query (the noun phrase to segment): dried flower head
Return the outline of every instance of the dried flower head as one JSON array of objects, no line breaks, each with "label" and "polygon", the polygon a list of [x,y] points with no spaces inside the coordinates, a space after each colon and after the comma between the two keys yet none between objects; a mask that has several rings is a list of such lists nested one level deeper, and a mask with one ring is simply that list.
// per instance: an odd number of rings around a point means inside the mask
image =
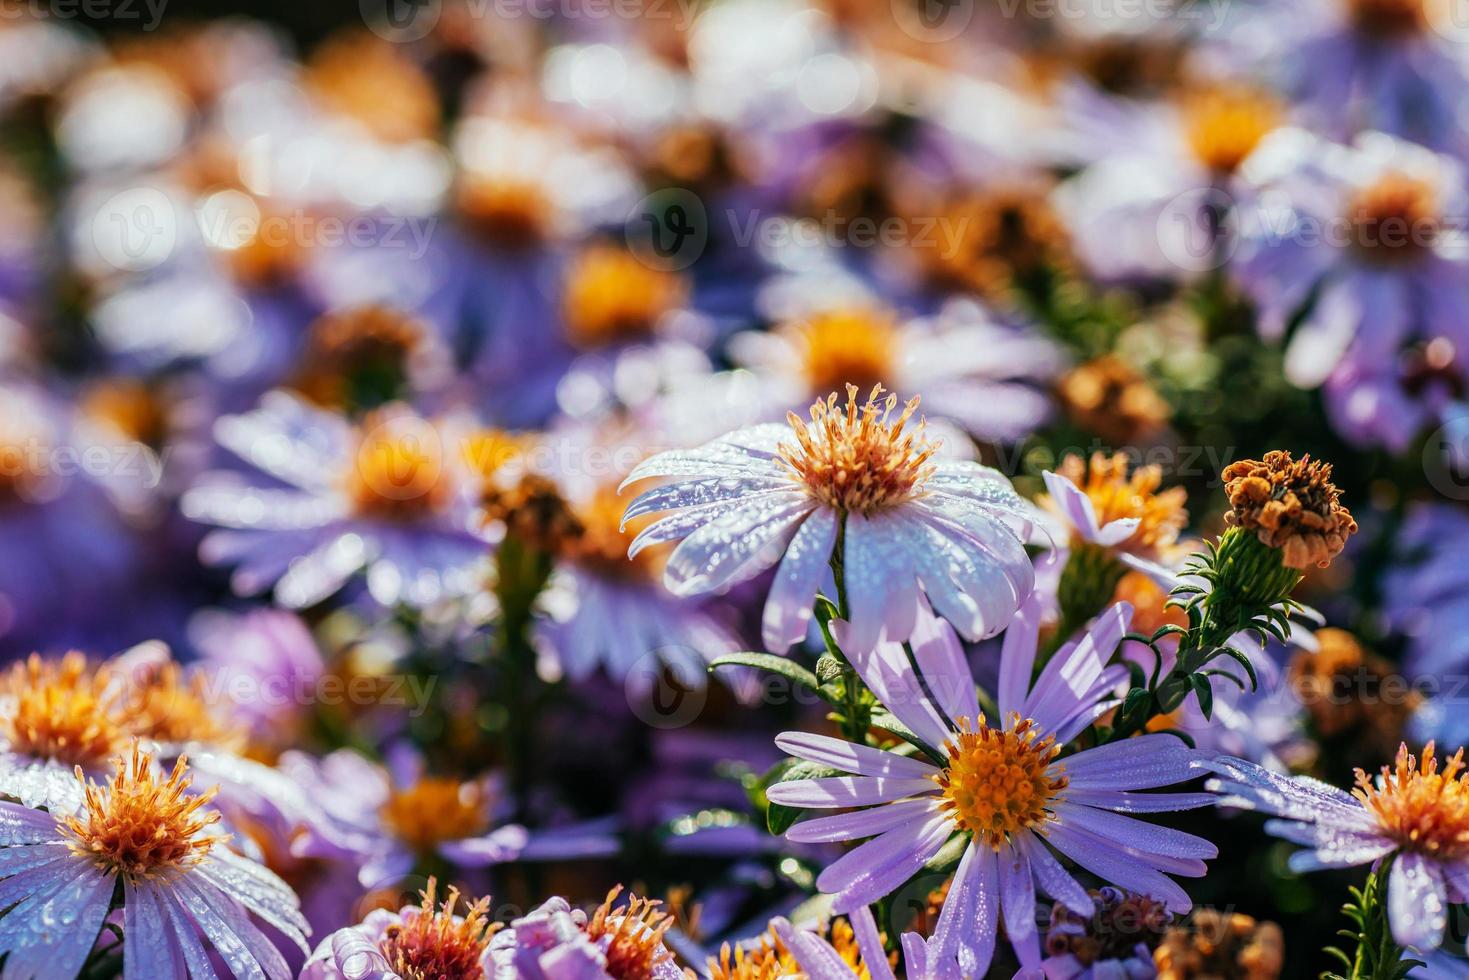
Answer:
[{"label": "dried flower head", "polygon": [[1255,531],[1261,543],[1281,551],[1284,566],[1302,570],[1313,564],[1325,568],[1343,548],[1348,537],[1358,529],[1349,511],[1339,503],[1340,491],[1331,481],[1332,465],[1306,457],[1296,460],[1286,451],[1271,451],[1261,460],[1237,460],[1222,471],[1231,510],[1225,517],[1229,525]]},{"label": "dried flower head", "polygon": [[1223,913],[1212,909],[1200,909],[1187,923],[1170,928],[1162,944],[1154,953],[1159,980],[1202,980],[1209,977],[1230,977],[1242,980],[1275,980],[1280,976],[1283,965],[1283,936],[1279,926],[1271,922],[1259,922],[1248,915]]}]

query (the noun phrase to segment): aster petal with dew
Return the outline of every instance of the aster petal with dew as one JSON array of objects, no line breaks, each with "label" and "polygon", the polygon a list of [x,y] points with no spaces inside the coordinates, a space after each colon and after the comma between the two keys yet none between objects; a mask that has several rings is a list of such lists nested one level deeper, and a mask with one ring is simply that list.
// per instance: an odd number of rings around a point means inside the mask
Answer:
[{"label": "aster petal with dew", "polygon": [[806,842],[870,839],[826,868],[816,882],[840,913],[888,896],[958,835],[968,840],[928,948],[939,962],[956,956],[965,975],[982,975],[990,963],[1001,921],[1023,965],[1034,967],[1041,961],[1034,902],[1037,886],[1079,914],[1092,915],[1093,900],[1060,863],[1052,849],[1108,882],[1161,901],[1173,912],[1188,912],[1190,897],[1168,875],[1202,876],[1216,848],[1199,837],[1127,816],[1209,806],[1211,795],[1191,792],[1139,793],[1194,779],[1200,755],[1170,734],[1152,734],[1066,754],[1065,746],[1116,703],[1115,692],[1127,677],[1126,667],[1110,662],[1130,623],[1131,609],[1121,604],[1107,609],[1083,636],[1059,649],[1031,683],[1039,625],[1038,601],[1024,603],[1005,635],[997,693],[1000,723],[992,728],[980,709],[973,679],[954,630],[929,614],[920,614],[909,654],[899,642],[884,642],[869,656],[853,657],[853,665],[881,704],[924,745],[924,757],[900,755],[819,735],[789,732],[776,742],[794,756],[853,774],[777,783],[766,792],[772,802],[803,809],[862,808],[796,823],[786,838]]},{"label": "aster petal with dew", "polygon": [[1391,859],[1386,905],[1394,939],[1399,945],[1425,951],[1440,946],[1447,924],[1448,904],[1469,901],[1469,774],[1465,770],[1462,748],[1440,766],[1430,741],[1419,759],[1402,746],[1395,761],[1374,778],[1358,768],[1355,789],[1350,793],[1308,777],[1285,777],[1241,760],[1222,757],[1205,766],[1219,775],[1209,783],[1221,806],[1257,810],[1277,818],[1265,824],[1269,833],[1307,848],[1292,855],[1289,865],[1297,872],[1358,866]]},{"label": "aster petal with dew", "polygon": [[1032,590],[1034,573],[1024,547],[1033,514],[997,471],[981,465],[937,458],[921,427],[904,431],[917,408],[916,398],[897,413],[897,398],[875,387],[864,403],[849,385],[844,408],[834,394],[812,406],[809,424],[792,415],[788,426],[767,425],[741,430],[694,450],[661,453],[635,467],[627,483],[670,476],[674,480],[642,494],[628,507],[625,520],[663,511],[676,511],[641,531],[629,551],[631,557],[653,543],[683,539],[669,557],[664,580],[673,592],[684,596],[721,590],[780,564],[764,609],[763,635],[768,648],[782,651],[806,636],[815,596],[839,543],[841,564],[838,588],[850,609],[850,641],[857,650],[872,650],[883,632],[898,642],[912,633],[921,592],[968,638],[997,634]]},{"label": "aster petal with dew", "polygon": [[424,605],[477,587],[489,544],[476,516],[478,478],[465,458],[470,441],[459,442],[441,427],[417,418],[401,406],[387,406],[355,428],[341,417],[317,410],[285,392],[272,392],[252,412],[220,419],[215,433],[225,447],[289,488],[246,485],[225,477],[208,478],[184,495],[181,508],[187,517],[219,527],[205,538],[200,553],[207,563],[235,566],[232,583],[237,592],[248,595],[274,587],[277,602],[293,609],[314,605],[337,592],[358,572],[365,571],[368,590],[378,603]]},{"label": "aster petal with dew", "polygon": [[678,966],[663,939],[675,922],[658,901],[630,895],[624,904],[616,904],[622,890],[620,885],[612,889],[603,903],[589,915],[581,909],[574,909],[563,898],[553,897],[494,936],[489,945],[493,980],[556,980],[565,976],[582,980],[685,980],[693,975]]},{"label": "aster petal with dew", "polygon": [[490,976],[488,944],[501,925],[490,920],[490,898],[467,904],[463,914],[456,911],[461,900],[457,889],[450,887],[441,904],[436,900],[437,880],[430,877],[419,905],[405,906],[396,913],[381,908],[370,911],[361,923],[341,929],[322,939],[298,976],[298,980],[415,980],[422,978],[481,978]]},{"label": "aster petal with dew", "polygon": [[281,952],[251,918],[256,916],[305,951],[308,927],[288,886],[264,867],[231,851],[211,828],[219,816],[209,807],[210,793],[190,793],[186,764],[181,759],[166,778],[135,745],[130,760],[117,759],[115,775],[104,785],[84,782],[84,806],[72,817],[0,801],[0,891],[9,910],[0,919],[0,948],[7,976],[71,978],[79,975],[117,895],[121,895],[122,955],[128,976],[212,976],[210,948],[231,976],[289,980],[291,973]]}]

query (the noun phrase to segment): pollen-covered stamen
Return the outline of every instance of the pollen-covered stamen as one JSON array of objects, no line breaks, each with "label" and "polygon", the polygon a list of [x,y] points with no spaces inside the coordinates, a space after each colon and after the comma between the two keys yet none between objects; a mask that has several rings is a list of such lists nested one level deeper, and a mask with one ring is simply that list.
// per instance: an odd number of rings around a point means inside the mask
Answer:
[{"label": "pollen-covered stamen", "polygon": [[489,800],[482,787],[475,783],[462,783],[454,779],[426,776],[407,788],[393,790],[381,811],[383,822],[398,838],[418,853],[429,853],[442,842],[467,838],[482,834],[490,828]]},{"label": "pollen-covered stamen", "polygon": [[836,393],[812,405],[809,425],[793,413],[787,416],[796,438],[796,445],[781,444],[776,455],[807,492],[822,502],[845,513],[869,515],[919,496],[935,468],[931,460],[938,447],[925,439],[922,419],[912,430],[903,431],[918,407],[919,397],[911,398],[896,417],[897,395],[885,395],[881,386],[874,386],[865,403],[858,402],[858,388],[848,384],[845,410],[839,407]]},{"label": "pollen-covered stamen", "polygon": [[1049,807],[1069,782],[1061,769],[1051,767],[1060,750],[1052,735],[1039,739],[1034,720],[1015,717],[1009,729],[990,729],[982,714],[977,720],[959,719],[959,730],[944,746],[950,761],[942,773],[934,777],[943,793],[942,808],[950,813],[956,824],[996,850],[1020,831],[1042,827],[1050,817]]},{"label": "pollen-covered stamen", "polygon": [[853,307],[820,312],[792,325],[788,330],[796,344],[808,384],[815,391],[833,391],[849,383],[864,391],[875,385],[891,381],[898,354],[898,335],[890,314],[880,309]]},{"label": "pollen-covered stamen", "polygon": [[572,264],[567,273],[563,293],[563,313],[568,337],[575,346],[590,348],[648,338],[662,318],[682,303],[685,293],[684,281],[676,274],[649,266],[630,252],[609,246],[596,246],[582,253]]},{"label": "pollen-covered stamen", "polygon": [[1427,180],[1401,173],[1390,172],[1373,183],[1358,190],[1349,201],[1347,216],[1351,229],[1353,245],[1361,256],[1380,264],[1396,264],[1413,260],[1431,248],[1438,239],[1442,229],[1441,208],[1436,190]]},{"label": "pollen-covered stamen", "polygon": [[1094,509],[1099,526],[1121,519],[1136,519],[1140,522],[1134,533],[1119,546],[1121,550],[1147,555],[1156,555],[1159,549],[1173,545],[1187,520],[1185,488],[1176,487],[1160,492],[1163,471],[1158,465],[1141,466],[1129,473],[1129,460],[1125,452],[1109,456],[1100,452],[1093,454],[1087,462],[1074,455],[1066,457],[1057,470],[1086,494]]},{"label": "pollen-covered stamen", "polygon": [[242,735],[223,724],[212,703],[214,699],[206,677],[200,673],[187,674],[177,663],[169,662],[150,672],[138,683],[130,686],[126,698],[129,729],[132,734],[166,744],[205,743],[216,745],[238,746],[243,743]]},{"label": "pollen-covered stamen", "polygon": [[453,495],[453,485],[446,467],[439,436],[428,423],[401,416],[380,421],[374,414],[365,423],[349,471],[345,476],[347,494],[357,515],[388,520],[413,520],[443,510]]},{"label": "pollen-covered stamen", "polygon": [[[801,967],[779,936],[771,929],[761,936],[756,944],[733,948],[727,943],[723,945],[717,958],[711,957],[707,963],[710,980],[777,980],[788,977],[804,975]],[[871,972],[864,961],[851,924],[845,917],[829,921],[820,933],[858,980],[870,980]]]},{"label": "pollen-covered stamen", "polygon": [[1264,138],[1280,124],[1282,115],[1279,105],[1265,94],[1247,89],[1215,88],[1192,96],[1185,101],[1184,110],[1186,135],[1190,149],[1201,164],[1216,174],[1232,174],[1249,157]]},{"label": "pollen-covered stamen", "polygon": [[29,757],[92,769],[104,763],[124,746],[126,734],[118,715],[117,700],[105,676],[92,670],[83,654],[73,651],[55,662],[33,654],[24,662],[11,667],[0,690],[10,709],[0,712],[0,728],[11,752]]},{"label": "pollen-covered stamen", "polygon": [[624,907],[614,907],[614,903],[621,892],[621,886],[616,886],[608,894],[603,904],[596,909],[586,927],[588,937],[599,944],[606,960],[604,970],[615,980],[652,980],[656,967],[672,959],[672,954],[663,944],[663,937],[674,924],[674,918],[660,908],[660,901],[631,896]]},{"label": "pollen-covered stamen", "polygon": [[431,877],[421,896],[421,903],[416,914],[405,914],[401,921],[388,926],[378,944],[393,973],[407,980],[482,980],[484,974],[481,961],[489,941],[502,925],[488,920],[490,901],[488,896],[469,906],[462,917],[454,914],[460,898],[458,890],[452,887],[441,905],[436,903],[437,880]]},{"label": "pollen-covered stamen", "polygon": [[1464,753],[1462,748],[1446,761],[1441,772],[1434,754],[1435,746],[1431,741],[1424,749],[1421,762],[1408,752],[1406,745],[1400,746],[1395,764],[1384,767],[1377,782],[1362,770],[1357,769],[1355,795],[1375,819],[1382,831],[1406,850],[1446,861],[1457,861],[1469,856],[1469,772],[1465,772]]},{"label": "pollen-covered stamen", "polygon": [[130,760],[116,759],[116,772],[104,788],[88,780],[84,788],[84,806],[80,813],[65,820],[61,826],[72,850],[91,859],[103,871],[136,880],[151,878],[191,866],[203,858],[220,838],[204,832],[221,817],[207,806],[216,793],[213,789],[200,794],[188,793],[191,781],[186,774],[186,760],[180,756],[168,778],[160,781],[155,774],[151,755],[142,752],[135,742]]}]

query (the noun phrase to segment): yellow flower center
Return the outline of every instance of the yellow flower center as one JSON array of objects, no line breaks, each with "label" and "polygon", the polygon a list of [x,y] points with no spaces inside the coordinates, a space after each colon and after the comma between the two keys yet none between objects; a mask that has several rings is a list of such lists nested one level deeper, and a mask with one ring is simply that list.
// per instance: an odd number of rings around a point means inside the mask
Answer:
[{"label": "yellow flower center", "polygon": [[490,828],[488,799],[482,788],[473,783],[462,783],[453,779],[425,776],[409,788],[392,791],[381,812],[384,823],[397,837],[419,853],[431,852],[439,843],[481,835]]},{"label": "yellow flower center", "polygon": [[117,717],[115,699],[107,690],[107,679],[92,672],[83,654],[71,651],[58,661],[48,661],[33,653],[24,663],[12,665],[3,687],[5,695],[15,701],[0,723],[12,751],[24,756],[52,760],[67,765],[94,768],[113,756],[124,743],[126,734]]},{"label": "yellow flower center", "polygon": [[1039,828],[1049,819],[1049,805],[1067,785],[1067,779],[1059,769],[1053,772],[1050,765],[1060,751],[1052,735],[1039,740],[1033,720],[1016,718],[1009,730],[991,729],[982,715],[975,721],[960,719],[960,729],[945,746],[950,760],[948,767],[935,778],[943,793],[942,807],[949,812],[960,829],[973,833],[977,841],[984,841],[996,850],[1020,831]]},{"label": "yellow flower center", "polygon": [[1359,31],[1371,37],[1400,37],[1419,33],[1429,26],[1429,16],[1425,0],[1345,0],[1349,16]]},{"label": "yellow flower center", "polygon": [[441,906],[435,905],[436,879],[430,877],[417,916],[406,916],[386,929],[379,946],[393,973],[407,980],[481,980],[484,976],[481,960],[489,941],[502,925],[488,921],[490,900],[484,897],[469,907],[463,917],[456,917],[454,913],[460,894],[452,887]]},{"label": "yellow flower center", "polygon": [[1383,767],[1380,788],[1363,770],[1357,769],[1355,795],[1376,820],[1382,830],[1405,850],[1423,854],[1439,860],[1461,860],[1469,855],[1469,773],[1465,772],[1462,748],[1448,759],[1441,773],[1434,755],[1434,745],[1431,741],[1424,749],[1421,763],[1401,745],[1394,765]]},{"label": "yellow flower center", "polygon": [[1121,550],[1152,557],[1174,544],[1187,519],[1186,490],[1178,486],[1159,493],[1162,480],[1162,468],[1155,465],[1139,467],[1129,475],[1128,457],[1123,452],[1110,456],[1095,452],[1085,465],[1079,456],[1068,456],[1058,468],[1058,473],[1077,485],[1092,503],[1099,525],[1122,519],[1137,519],[1140,523],[1132,535],[1117,547]]},{"label": "yellow flower center", "polygon": [[545,238],[549,230],[553,206],[542,186],[532,181],[469,171],[460,185],[457,194],[459,207],[477,231],[492,243],[505,248],[520,248],[536,244]]},{"label": "yellow flower center", "polygon": [[655,581],[661,574],[665,549],[649,548],[630,560],[627,556],[629,546],[638,531],[652,521],[651,517],[636,519],[625,530],[622,526],[622,517],[627,505],[614,487],[604,487],[585,502],[575,508],[573,513],[577,526],[575,532],[564,540],[566,556],[603,574],[623,578],[641,578]]},{"label": "yellow flower center", "polygon": [[138,380],[117,378],[99,382],[89,387],[82,399],[82,411],[88,416],[108,424],[125,437],[146,446],[157,448],[165,442],[168,429],[168,416],[166,408],[156,391]]},{"label": "yellow flower center", "polygon": [[387,305],[369,304],[322,315],[312,323],[303,369],[293,386],[317,404],[334,407],[350,405],[354,387],[372,386],[389,391],[405,374],[410,359],[424,341],[425,326],[406,313]]},{"label": "yellow flower center", "polygon": [[613,903],[621,891],[621,886],[616,886],[609,892],[605,901],[593,914],[586,928],[587,936],[595,942],[604,943],[605,971],[614,980],[652,980],[656,968],[672,959],[672,955],[663,944],[663,937],[674,924],[674,918],[660,909],[661,902],[633,896],[624,908],[614,908]]},{"label": "yellow flower center", "polygon": [[69,837],[72,850],[93,860],[103,871],[136,880],[156,877],[196,864],[214,845],[218,838],[202,835],[206,828],[219,820],[219,814],[206,808],[215,791],[190,795],[185,759],[179,758],[167,780],[159,781],[153,771],[152,758],[134,745],[130,761],[117,760],[115,773],[105,788],[88,781],[84,789],[84,809],[61,825],[64,834]]},{"label": "yellow flower center", "polygon": [[683,280],[673,273],[651,267],[626,250],[598,245],[582,253],[568,270],[563,292],[563,314],[569,339],[578,347],[591,348],[646,338],[652,334],[660,319],[682,303],[685,292]]},{"label": "yellow flower center", "polygon": [[997,186],[948,203],[943,213],[945,230],[957,236],[957,240],[918,250],[928,269],[928,275],[939,287],[971,290],[995,300],[1009,299],[1017,280],[1023,281],[1047,270],[1068,271],[1073,263],[1070,238],[1063,221],[1051,204],[1047,185],[1023,183]]},{"label": "yellow flower center", "polygon": [[1281,120],[1280,108],[1274,100],[1258,92],[1242,89],[1212,89],[1187,99],[1185,106],[1185,124],[1188,143],[1197,160],[1216,174],[1230,174],[1237,170],[1266,136],[1278,126]]},{"label": "yellow flower center", "polygon": [[391,423],[375,426],[369,421],[358,444],[353,467],[346,477],[347,490],[355,511],[360,516],[391,520],[412,520],[442,510],[452,496],[452,484],[447,473],[439,438],[426,424],[399,427]]},{"label": "yellow flower center", "polygon": [[912,431],[903,431],[920,403],[916,396],[907,402],[896,418],[897,395],[884,396],[882,386],[874,386],[865,403],[858,403],[858,388],[848,384],[845,411],[839,408],[836,393],[812,404],[809,425],[792,412],[787,416],[796,438],[795,445],[781,444],[777,457],[811,496],[842,512],[868,515],[918,497],[934,469],[931,459],[937,447],[924,438],[922,420]]},{"label": "yellow flower center", "polygon": [[1391,265],[1414,260],[1435,243],[1441,230],[1440,208],[1436,191],[1427,181],[1400,173],[1390,173],[1353,194],[1348,210],[1354,244],[1360,254],[1377,263]]},{"label": "yellow flower center", "polygon": [[129,729],[132,734],[165,743],[203,742],[218,745],[237,746],[243,743],[242,735],[222,725],[211,703],[212,697],[203,674],[187,675],[177,663],[169,662],[150,674],[143,683],[134,690],[128,708]]},{"label": "yellow flower center", "polygon": [[[776,980],[805,974],[794,957],[772,929],[761,936],[757,946],[732,948],[727,943],[722,946],[718,958],[709,958],[708,967],[711,980]],[[826,924],[823,935],[844,963],[859,980],[870,980],[871,974],[862,957],[853,928],[847,918],[836,918]]]},{"label": "yellow flower center", "polygon": [[816,314],[791,327],[789,331],[798,348],[806,379],[812,390],[826,392],[840,389],[848,383],[866,391],[875,385],[894,380],[891,376],[898,355],[898,335],[890,313],[865,307],[832,310]]},{"label": "yellow flower center", "polygon": [[355,31],[332,38],[317,48],[307,66],[306,79],[309,89],[331,109],[357,122],[378,139],[401,142],[432,137],[439,126],[440,109],[432,81],[416,63],[399,51],[399,46],[365,31]]}]

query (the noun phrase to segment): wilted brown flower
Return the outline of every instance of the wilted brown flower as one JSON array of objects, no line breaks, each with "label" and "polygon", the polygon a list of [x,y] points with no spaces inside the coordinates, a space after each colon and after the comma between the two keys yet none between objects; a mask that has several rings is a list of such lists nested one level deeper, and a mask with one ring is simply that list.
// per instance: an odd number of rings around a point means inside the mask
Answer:
[{"label": "wilted brown flower", "polygon": [[1349,511],[1339,503],[1340,492],[1331,481],[1332,465],[1306,457],[1297,461],[1286,451],[1271,451],[1261,460],[1237,460],[1222,471],[1231,510],[1225,517],[1229,525],[1255,530],[1260,542],[1281,551],[1284,566],[1302,570],[1313,564],[1325,568],[1343,548],[1348,537],[1358,529]]},{"label": "wilted brown flower", "polygon": [[1163,942],[1153,955],[1161,980],[1275,980],[1280,977],[1283,965],[1283,936],[1279,926],[1271,922],[1260,922],[1243,914],[1227,914],[1211,909],[1201,909],[1185,924],[1170,928]]}]

